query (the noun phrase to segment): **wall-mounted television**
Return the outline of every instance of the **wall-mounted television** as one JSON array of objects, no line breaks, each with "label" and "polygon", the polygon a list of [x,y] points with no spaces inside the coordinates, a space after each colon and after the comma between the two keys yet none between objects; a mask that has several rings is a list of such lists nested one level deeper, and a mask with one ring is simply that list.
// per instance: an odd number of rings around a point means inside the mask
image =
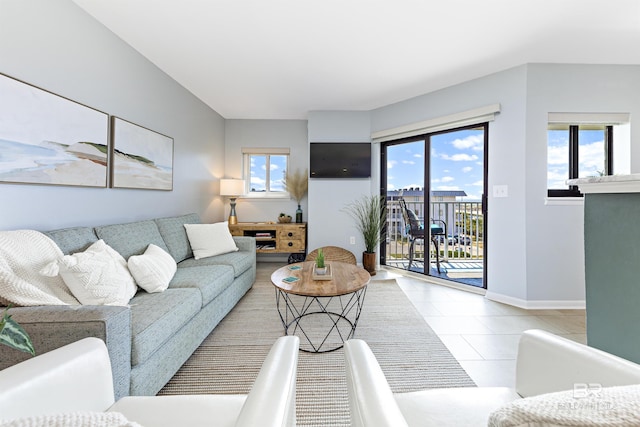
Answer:
[{"label": "wall-mounted television", "polygon": [[310,142],[310,178],[367,178],[371,177],[371,143],[334,143]]}]

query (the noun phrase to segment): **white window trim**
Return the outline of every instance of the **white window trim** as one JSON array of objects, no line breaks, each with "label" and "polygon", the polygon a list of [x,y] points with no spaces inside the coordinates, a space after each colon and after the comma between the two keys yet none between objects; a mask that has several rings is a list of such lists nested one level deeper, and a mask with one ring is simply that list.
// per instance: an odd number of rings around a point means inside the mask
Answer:
[{"label": "white window trim", "polygon": [[496,114],[500,112],[500,104],[493,104],[487,106],[435,118],[394,128],[378,131],[371,134],[372,140],[377,143],[389,141],[441,131],[493,121]]},{"label": "white window trim", "polygon": [[262,193],[260,192],[250,192],[251,180],[251,169],[245,160],[251,155],[287,155],[287,168],[289,167],[290,155],[290,148],[286,147],[242,147],[243,163],[243,179],[245,179],[245,193],[241,196],[242,198],[258,200],[271,200],[276,199],[280,200],[285,199],[291,199],[290,195],[287,191],[279,192],[274,192],[270,191]]}]

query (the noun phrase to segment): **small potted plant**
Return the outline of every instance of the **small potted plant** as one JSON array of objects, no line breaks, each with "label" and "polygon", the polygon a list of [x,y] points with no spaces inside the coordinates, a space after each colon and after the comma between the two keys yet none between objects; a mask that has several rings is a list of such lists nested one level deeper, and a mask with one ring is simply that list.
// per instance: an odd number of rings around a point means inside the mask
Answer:
[{"label": "small potted plant", "polygon": [[319,275],[325,275],[327,271],[327,268],[325,264],[325,260],[323,250],[321,247],[318,251],[318,254],[316,260],[315,272]]}]

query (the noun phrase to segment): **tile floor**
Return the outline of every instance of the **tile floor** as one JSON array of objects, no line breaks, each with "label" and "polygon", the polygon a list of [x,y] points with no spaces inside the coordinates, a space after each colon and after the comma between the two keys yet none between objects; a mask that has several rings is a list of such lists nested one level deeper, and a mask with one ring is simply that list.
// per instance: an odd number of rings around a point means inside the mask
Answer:
[{"label": "tile floor", "polygon": [[515,361],[520,334],[527,329],[542,329],[582,343],[586,342],[585,310],[527,310],[488,300],[482,295],[427,282],[423,279],[400,275],[391,271],[382,271],[373,279],[394,278],[427,322],[478,386],[506,386],[513,387],[515,382]]}]

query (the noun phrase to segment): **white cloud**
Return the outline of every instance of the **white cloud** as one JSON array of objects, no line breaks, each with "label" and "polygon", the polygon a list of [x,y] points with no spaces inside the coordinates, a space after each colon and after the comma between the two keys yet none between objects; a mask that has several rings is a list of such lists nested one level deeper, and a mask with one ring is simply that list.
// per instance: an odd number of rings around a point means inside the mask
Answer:
[{"label": "white cloud", "polygon": [[443,191],[459,191],[461,190],[459,186],[449,186],[443,185],[437,187],[436,190]]},{"label": "white cloud", "polygon": [[471,155],[464,153],[460,153],[458,154],[450,155],[444,154],[440,157],[446,160],[455,161],[474,161],[478,160],[478,156],[476,155]]},{"label": "white cloud", "polygon": [[455,180],[455,178],[450,176],[446,176],[441,179],[441,182],[445,183],[447,182],[451,182]]},{"label": "white cloud", "polygon": [[388,169],[392,169],[395,165],[397,165],[398,162],[395,160],[389,160],[387,163],[387,167]]},{"label": "white cloud", "polygon": [[462,172],[465,173],[467,173],[473,170],[473,168],[469,166],[462,168]]},{"label": "white cloud", "polygon": [[483,180],[478,180],[480,181],[477,181],[471,184],[473,186],[483,186],[484,182]]},{"label": "white cloud", "polygon": [[405,164],[411,165],[415,165],[415,162],[410,160],[403,160],[402,163]]},{"label": "white cloud", "polygon": [[464,150],[471,149],[475,151],[479,151],[483,150],[484,143],[484,139],[483,134],[477,134],[475,135],[470,135],[462,139],[456,139],[450,142],[453,147],[460,150]]},{"label": "white cloud", "polygon": [[396,189],[394,184],[390,183],[388,183],[387,186],[387,191],[394,191]]},{"label": "white cloud", "polygon": [[421,154],[417,153],[413,155],[413,157],[417,158],[421,158],[424,156]]}]

